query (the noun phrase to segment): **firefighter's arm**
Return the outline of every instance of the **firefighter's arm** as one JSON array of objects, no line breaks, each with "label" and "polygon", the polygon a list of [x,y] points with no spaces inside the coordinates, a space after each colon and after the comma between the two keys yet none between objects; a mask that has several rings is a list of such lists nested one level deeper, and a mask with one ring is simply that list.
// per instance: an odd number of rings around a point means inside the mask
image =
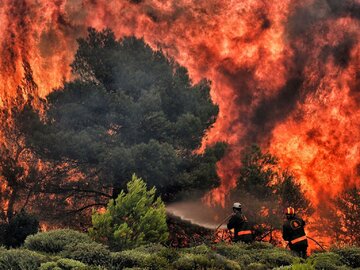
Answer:
[{"label": "firefighter's arm", "polygon": [[283,225],[282,236],[285,241],[289,241],[288,231],[287,230],[286,226]]},{"label": "firefighter's arm", "polygon": [[303,219],[301,219],[302,223],[303,228],[304,227],[306,223],[305,222]]},{"label": "firefighter's arm", "polygon": [[235,226],[234,225],[234,221],[232,216],[227,224],[228,231],[229,230],[230,230],[234,228]]}]

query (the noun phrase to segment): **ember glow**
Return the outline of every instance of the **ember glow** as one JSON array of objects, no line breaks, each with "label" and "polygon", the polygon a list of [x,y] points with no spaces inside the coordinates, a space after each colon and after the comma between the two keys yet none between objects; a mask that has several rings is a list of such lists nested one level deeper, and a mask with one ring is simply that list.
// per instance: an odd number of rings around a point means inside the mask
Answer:
[{"label": "ember glow", "polygon": [[[230,145],[228,153],[218,164],[218,172],[222,180],[222,185],[211,193],[212,202],[223,203],[227,193],[235,185],[242,149],[251,143],[258,143],[280,158],[281,165],[294,171],[315,205],[328,200],[349,185],[359,185],[360,165],[360,105],[360,44],[360,0],[308,0],[304,1],[286,0],[276,1],[254,0],[233,1],[213,0],[171,0],[167,1],[153,0],[134,1],[126,0],[3,0],[0,4],[0,55],[0,104],[4,109],[19,105],[18,98],[43,97],[71,77],[70,63],[76,50],[76,38],[85,35],[87,27],[91,26],[100,30],[109,26],[119,38],[128,35],[142,37],[154,48],[160,48],[188,69],[194,83],[205,77],[212,81],[212,99],[219,105],[220,113],[216,122],[203,140],[203,147],[218,141],[225,141]],[[37,87],[30,91],[20,87],[24,78],[27,64],[31,68]]]}]

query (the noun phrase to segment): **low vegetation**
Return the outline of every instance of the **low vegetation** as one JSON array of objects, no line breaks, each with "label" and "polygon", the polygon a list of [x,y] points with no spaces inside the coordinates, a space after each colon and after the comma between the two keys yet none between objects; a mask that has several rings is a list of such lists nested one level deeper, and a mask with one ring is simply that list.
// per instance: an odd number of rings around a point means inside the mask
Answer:
[{"label": "low vegetation", "polygon": [[90,235],[100,242],[104,242],[112,248],[117,250],[128,249],[148,243],[164,243],[169,237],[166,221],[166,212],[165,205],[159,196],[156,199],[156,190],[153,186],[149,191],[145,182],[140,178],[133,175],[132,179],[127,185],[127,192],[121,191],[116,200],[110,200],[104,213],[94,213],[92,217],[93,228],[90,229]]},{"label": "low vegetation", "polygon": [[[306,269],[360,269],[360,247],[350,247],[332,250],[328,252],[314,253],[306,261],[295,256],[288,250],[275,247],[267,243],[259,242],[250,245],[239,243],[235,244],[223,243],[200,245],[188,248],[173,248],[158,244],[150,244],[131,249],[114,252],[107,246],[93,241],[86,234],[70,230],[56,230],[27,237],[23,247],[15,249],[0,248],[0,270],[30,270],[34,269],[47,270],[92,270],[145,269],[153,270],[158,269],[190,270],[215,269],[231,270],[270,269]],[[49,247],[50,241],[54,245]]]}]

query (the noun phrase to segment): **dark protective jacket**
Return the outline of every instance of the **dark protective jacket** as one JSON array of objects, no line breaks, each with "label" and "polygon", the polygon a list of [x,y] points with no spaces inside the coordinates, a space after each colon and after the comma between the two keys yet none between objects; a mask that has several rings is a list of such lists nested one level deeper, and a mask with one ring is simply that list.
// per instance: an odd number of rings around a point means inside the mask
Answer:
[{"label": "dark protective jacket", "polygon": [[229,221],[227,225],[228,229],[233,232],[233,240],[234,242],[241,241],[247,243],[249,243],[253,241],[253,234],[251,228],[251,227],[248,222],[246,217],[240,212],[238,212],[232,216]]},{"label": "dark protective jacket", "polygon": [[304,229],[305,224],[304,220],[298,217],[294,216],[293,218],[287,219],[283,225],[283,238],[284,240],[289,242],[289,245],[290,249],[297,249],[301,247],[307,248],[308,244],[308,243]]}]

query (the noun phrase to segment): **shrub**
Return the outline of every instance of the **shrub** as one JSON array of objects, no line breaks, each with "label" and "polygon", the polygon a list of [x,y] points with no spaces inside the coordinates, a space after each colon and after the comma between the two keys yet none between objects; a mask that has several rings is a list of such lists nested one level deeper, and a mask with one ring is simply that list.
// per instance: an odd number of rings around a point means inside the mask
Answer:
[{"label": "shrub", "polygon": [[114,270],[126,268],[139,267],[146,265],[146,261],[150,256],[150,254],[143,253],[135,250],[128,250],[126,251],[111,253],[111,269]]},{"label": "shrub", "polygon": [[272,268],[282,266],[291,265],[297,258],[292,255],[289,251],[281,249],[275,248],[271,249],[268,249],[255,252],[252,257],[257,261],[264,264],[269,268]]},{"label": "shrub", "polygon": [[248,245],[244,244],[243,244],[246,249],[250,249],[250,250],[254,249],[258,250],[269,249],[273,249],[274,247],[273,245],[267,242],[255,242],[253,243]]},{"label": "shrub", "polygon": [[246,254],[243,254],[239,256],[236,260],[241,266],[241,267],[245,268],[245,267],[254,262],[254,260],[251,256]]},{"label": "shrub", "polygon": [[60,252],[64,250],[66,246],[70,245],[74,245],[80,243],[89,243],[93,242],[88,235],[73,230],[67,229],[62,229],[60,230],[56,230],[45,232],[39,233],[35,235],[29,236],[25,241],[25,247],[31,250],[44,252],[49,253],[56,253]]},{"label": "shrub", "polygon": [[66,259],[62,258],[55,262],[49,262],[41,264],[39,270],[83,270],[102,269],[100,268],[93,268],[89,267],[83,263],[80,262],[75,260],[70,259]]},{"label": "shrub", "polygon": [[141,246],[134,249],[132,249],[143,253],[147,253],[151,254],[161,252],[159,251],[167,250],[168,248],[160,244],[156,244],[152,243],[150,244]]},{"label": "shrub", "polygon": [[159,256],[165,258],[168,262],[172,263],[179,259],[180,255],[178,251],[174,248],[167,248],[160,250],[158,253]]},{"label": "shrub", "polygon": [[239,264],[233,261],[229,260],[222,256],[218,254],[213,253],[205,254],[194,254],[184,253],[174,264],[173,262],[173,267],[178,270],[202,269],[212,269],[235,270],[240,270],[241,268]]},{"label": "shrub", "polygon": [[111,253],[111,269],[118,269],[138,267],[142,267],[148,269],[171,269],[170,264],[177,260],[180,256],[179,252],[175,249],[171,248],[167,248],[161,245],[155,244],[143,246],[135,249],[119,252]]},{"label": "shrub", "polygon": [[127,268],[132,269],[138,268],[143,268],[152,270],[163,269],[170,269],[170,265],[168,260],[155,254],[152,255],[134,251],[130,249],[129,251],[117,252],[111,254],[111,264],[109,267],[110,270],[118,270]]},{"label": "shrub", "polygon": [[234,260],[243,268],[245,268],[250,264],[256,261],[252,257],[255,251],[248,249],[248,245],[244,243],[236,243],[232,244],[222,243],[215,246],[214,245],[214,250],[219,254],[229,259]]},{"label": "shrub", "polygon": [[248,255],[252,253],[253,252],[246,249],[247,246],[249,246],[243,243],[238,243],[230,244],[226,243],[222,243],[215,246],[214,245],[214,249],[217,253],[222,255],[230,259],[236,260],[240,259],[243,255]]},{"label": "shrub", "polygon": [[44,256],[35,252],[23,249],[12,249],[14,250],[10,250],[2,251],[0,254],[0,269],[3,270],[36,270],[39,268],[40,264],[46,260]]},{"label": "shrub", "polygon": [[84,263],[90,265],[107,265],[110,260],[110,251],[103,245],[98,243],[92,242],[94,243],[79,243],[74,245],[70,245],[66,246],[65,250],[61,254],[62,256],[68,258],[83,262]]},{"label": "shrub", "polygon": [[118,250],[132,248],[149,243],[162,243],[166,241],[168,237],[168,230],[166,222],[166,211],[165,206],[160,197],[155,198],[156,189],[147,190],[146,183],[141,179],[133,175],[132,179],[127,185],[128,192],[121,191],[116,200],[110,200],[105,213],[94,213],[92,217],[93,228],[90,229],[90,234],[99,240],[106,239],[109,245],[114,249]]},{"label": "shrub", "polygon": [[341,261],[345,264],[351,267],[355,268],[360,267],[360,248],[358,247],[345,247],[345,248],[333,250],[335,253],[341,256]]},{"label": "shrub", "polygon": [[204,244],[201,245],[200,245],[193,247],[184,249],[184,251],[189,253],[196,254],[207,254],[213,252],[210,248],[210,247]]},{"label": "shrub", "polygon": [[338,267],[342,265],[341,258],[341,256],[333,252],[327,252],[325,253],[317,253],[312,255],[308,260],[314,267],[316,269],[334,270],[338,269]]},{"label": "shrub", "polygon": [[158,256],[157,254],[153,254],[151,255],[145,259],[143,267],[150,270],[154,270],[169,269],[170,267],[169,261],[166,258]]},{"label": "shrub", "polygon": [[204,269],[211,268],[212,266],[211,262],[208,260],[207,256],[198,254],[185,254],[179,258],[173,265],[174,265],[175,269],[180,270],[185,270]]},{"label": "shrub", "polygon": [[58,270],[62,268],[58,267],[58,266],[56,262],[45,262],[47,263],[42,263],[39,269],[40,270]]},{"label": "shrub", "polygon": [[246,269],[249,270],[265,270],[270,269],[267,266],[261,263],[252,263],[248,265]]},{"label": "shrub", "polygon": [[241,268],[239,264],[237,262],[229,260],[226,258],[218,254],[212,254],[207,257],[212,261],[213,261],[213,266],[215,269],[234,270],[240,270]]},{"label": "shrub", "polygon": [[9,224],[5,223],[0,222],[0,246],[3,245],[5,245],[5,241],[6,231],[8,225]]},{"label": "shrub", "polygon": [[75,260],[69,259],[65,259],[65,258],[63,259],[59,259],[57,262],[57,264],[61,269],[66,270],[79,270],[86,269],[86,265],[83,263]]},{"label": "shrub", "polygon": [[273,270],[315,270],[315,269],[312,265],[308,264],[303,264],[297,263],[299,264],[294,264],[290,266],[285,266],[276,268]]},{"label": "shrub", "polygon": [[3,224],[1,229],[3,230],[3,235],[2,239],[3,243],[8,247],[17,247],[21,246],[24,242],[27,236],[34,234],[38,232],[39,223],[38,219],[34,216],[29,214],[24,211],[22,211],[16,215],[10,220],[8,224]]}]

